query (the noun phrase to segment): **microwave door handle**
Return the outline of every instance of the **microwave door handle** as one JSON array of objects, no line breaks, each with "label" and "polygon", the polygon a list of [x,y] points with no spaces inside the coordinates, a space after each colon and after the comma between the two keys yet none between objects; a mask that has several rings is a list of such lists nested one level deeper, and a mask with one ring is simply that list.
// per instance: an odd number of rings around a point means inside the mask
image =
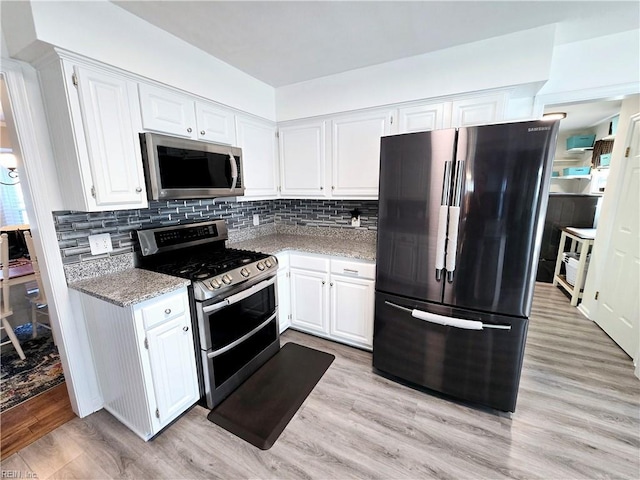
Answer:
[{"label": "microwave door handle", "polygon": [[238,176],[238,172],[237,167],[235,160],[235,158],[231,152],[229,152],[229,158],[231,169],[232,177],[232,181],[231,190],[235,190],[236,185]]}]

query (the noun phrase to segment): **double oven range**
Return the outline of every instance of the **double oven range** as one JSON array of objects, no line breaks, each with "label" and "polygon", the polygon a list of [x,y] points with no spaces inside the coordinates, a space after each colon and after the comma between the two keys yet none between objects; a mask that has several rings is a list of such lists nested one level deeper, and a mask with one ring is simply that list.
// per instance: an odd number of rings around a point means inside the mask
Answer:
[{"label": "double oven range", "polygon": [[136,255],[136,267],[190,279],[189,293],[200,388],[201,403],[212,409],[279,350],[276,279],[278,265],[276,257],[261,253],[226,248],[225,241],[228,237],[226,223],[222,220],[142,230],[137,232],[141,248]]}]

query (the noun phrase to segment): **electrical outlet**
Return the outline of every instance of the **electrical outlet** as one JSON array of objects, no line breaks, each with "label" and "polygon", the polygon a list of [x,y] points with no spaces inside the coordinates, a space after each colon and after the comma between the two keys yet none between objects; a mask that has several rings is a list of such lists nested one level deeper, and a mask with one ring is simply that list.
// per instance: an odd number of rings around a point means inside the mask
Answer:
[{"label": "electrical outlet", "polygon": [[253,217],[253,224],[254,226],[258,226],[260,223],[259,216],[258,214],[254,214]]},{"label": "electrical outlet", "polygon": [[360,227],[360,218],[359,216],[357,217],[352,217],[351,220],[351,226],[356,227]]},{"label": "electrical outlet", "polygon": [[103,234],[89,235],[89,242],[92,255],[96,255],[111,252],[113,248],[111,240],[111,237],[109,233],[105,233]]}]

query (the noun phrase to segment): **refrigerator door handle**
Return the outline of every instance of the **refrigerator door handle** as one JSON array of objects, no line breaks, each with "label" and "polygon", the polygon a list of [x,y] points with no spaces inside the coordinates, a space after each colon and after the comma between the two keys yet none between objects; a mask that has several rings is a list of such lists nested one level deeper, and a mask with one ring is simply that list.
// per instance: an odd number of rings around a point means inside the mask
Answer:
[{"label": "refrigerator door handle", "polygon": [[456,259],[458,238],[460,211],[460,206],[452,206],[448,208],[449,217],[448,232],[447,234],[448,240],[446,256],[446,265],[448,280],[450,284],[453,280],[454,273],[456,266]]},{"label": "refrigerator door handle", "polygon": [[449,283],[453,282],[456,265],[456,260],[458,237],[459,227],[460,209],[465,162],[461,160],[456,162],[456,168],[453,193],[453,197],[449,209],[449,220],[447,236],[448,241],[447,244],[446,261],[447,279]]},{"label": "refrigerator door handle", "polygon": [[486,324],[480,321],[476,321],[446,316],[409,308],[398,305],[385,300],[385,304],[410,313],[413,317],[427,322],[469,330],[482,330],[486,328],[490,329],[511,330],[511,325],[502,325]]},{"label": "refrigerator door handle", "polygon": [[442,275],[442,271],[445,267],[445,258],[447,231],[448,209],[450,196],[453,161],[446,161],[445,166],[441,197],[441,205],[439,211],[437,236],[436,239],[436,256],[435,261],[436,277],[436,281],[440,282]]}]

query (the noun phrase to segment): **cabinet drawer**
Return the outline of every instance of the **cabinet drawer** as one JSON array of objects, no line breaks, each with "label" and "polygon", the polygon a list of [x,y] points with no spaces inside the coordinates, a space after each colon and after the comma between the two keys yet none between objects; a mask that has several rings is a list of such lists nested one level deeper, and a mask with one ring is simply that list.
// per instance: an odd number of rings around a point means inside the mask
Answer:
[{"label": "cabinet drawer", "polygon": [[185,309],[184,294],[180,293],[169,297],[163,297],[141,309],[145,331],[167,320],[183,314]]},{"label": "cabinet drawer", "polygon": [[312,256],[299,254],[290,254],[290,266],[293,268],[297,268],[309,270],[313,270],[323,272],[329,272],[329,259],[325,258],[320,258]]},{"label": "cabinet drawer", "polygon": [[374,279],[375,277],[375,264],[351,261],[347,260],[339,260],[331,259],[331,273],[335,274],[350,275],[363,278]]}]

